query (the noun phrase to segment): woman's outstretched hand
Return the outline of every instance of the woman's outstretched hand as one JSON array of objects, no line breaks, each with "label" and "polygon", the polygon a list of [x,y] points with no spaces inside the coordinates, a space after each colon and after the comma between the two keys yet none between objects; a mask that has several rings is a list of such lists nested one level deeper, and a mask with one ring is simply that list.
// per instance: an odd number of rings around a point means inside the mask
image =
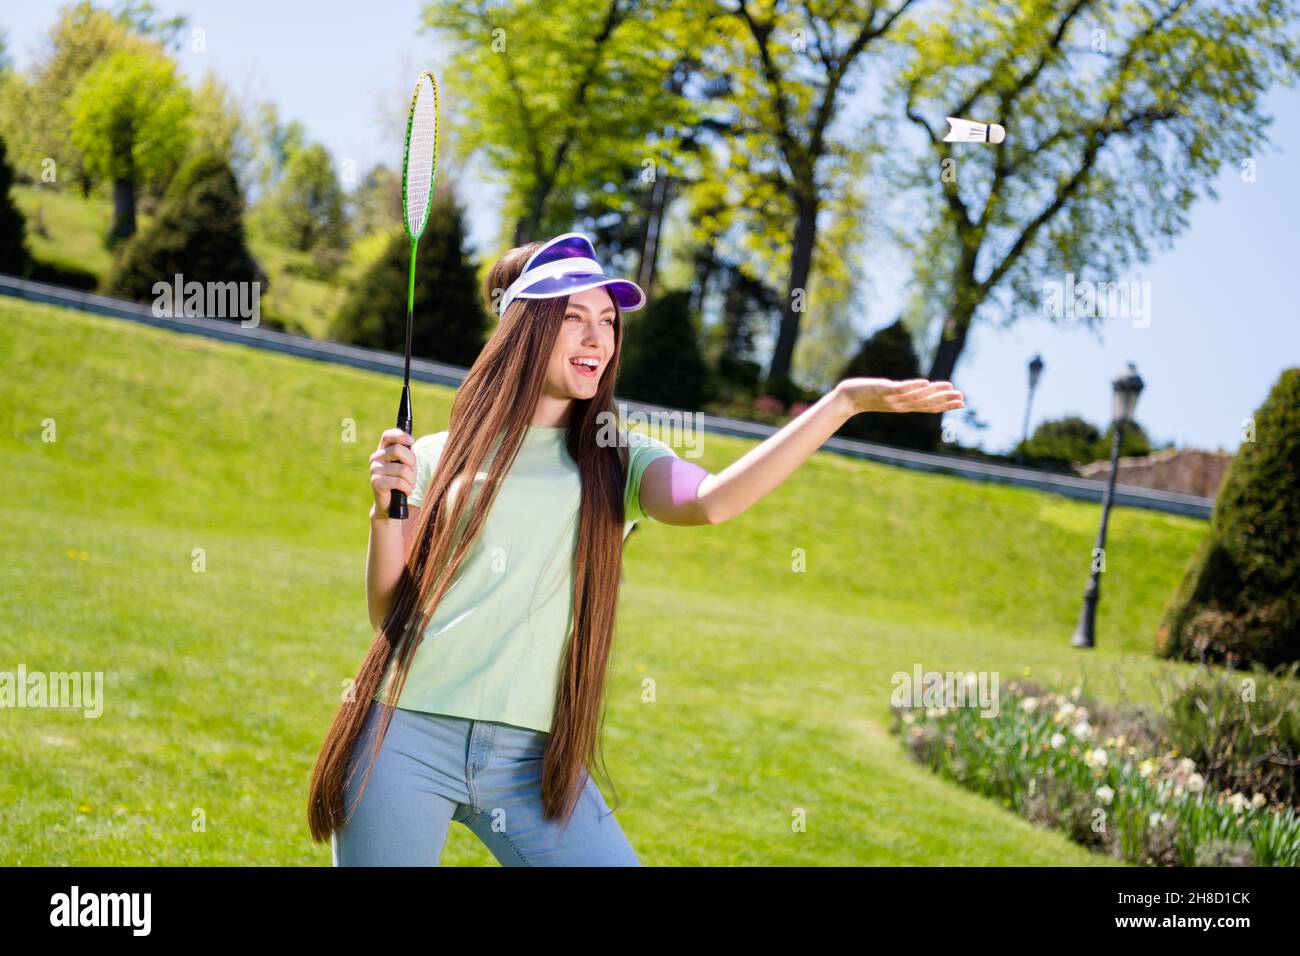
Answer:
[{"label": "woman's outstretched hand", "polygon": [[841,380],[836,386],[848,399],[853,412],[939,413],[964,407],[963,394],[947,381],[932,382],[926,379],[893,380],[882,378],[857,377]]}]

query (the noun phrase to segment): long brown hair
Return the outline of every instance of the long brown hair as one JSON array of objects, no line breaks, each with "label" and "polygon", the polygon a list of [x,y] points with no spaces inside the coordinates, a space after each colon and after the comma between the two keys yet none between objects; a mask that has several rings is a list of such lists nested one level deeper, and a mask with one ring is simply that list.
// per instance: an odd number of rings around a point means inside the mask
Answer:
[{"label": "long brown hair", "polygon": [[[343,701],[323,743],[309,786],[308,819],[313,841],[323,842],[351,816],[344,808],[346,773],[373,699],[392,662],[386,700],[397,701],[424,630],[479,533],[502,480],[516,456],[543,389],[551,354],[568,308],[568,296],[542,300],[516,299],[510,304],[453,399],[447,441],[428,485],[415,536],[388,613],[377,631],[348,699]],[[585,781],[580,775],[599,760],[604,714],[604,694],[621,573],[627,452],[623,444],[597,443],[604,422],[617,421],[613,390],[621,353],[623,314],[615,302],[615,350],[592,399],[573,399],[565,443],[580,472],[581,500],[573,578],[574,628],[568,640],[556,692],[553,722],[543,766],[541,786],[544,819],[569,821]],[[543,243],[535,242],[508,251],[491,269],[483,289],[485,305],[495,314],[497,297],[518,277],[526,260]],[[499,436],[501,440],[462,537],[455,539],[473,494],[458,494],[453,484],[470,487]],[[363,791],[392,717],[393,708],[375,700],[383,716],[362,784]]]}]

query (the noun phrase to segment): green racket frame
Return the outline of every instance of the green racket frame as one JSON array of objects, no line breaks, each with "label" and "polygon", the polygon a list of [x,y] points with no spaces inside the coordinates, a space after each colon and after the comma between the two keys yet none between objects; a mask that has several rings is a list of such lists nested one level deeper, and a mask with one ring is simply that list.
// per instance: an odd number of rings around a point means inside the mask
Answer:
[{"label": "green racket frame", "polygon": [[[436,79],[432,71],[421,71],[417,78],[410,103],[404,143],[404,152],[402,176],[402,209],[404,226],[410,245],[408,283],[408,302],[403,391],[395,426],[411,435],[413,427],[409,386],[412,337],[414,286],[417,244],[427,224],[433,197],[437,163],[439,116],[438,109],[438,89]],[[428,193],[419,230],[412,230],[408,197],[411,139],[419,96],[426,76],[430,82],[434,99],[434,129],[433,150]],[[390,497],[389,518],[406,519],[408,515],[407,499],[404,492],[393,488]]]}]

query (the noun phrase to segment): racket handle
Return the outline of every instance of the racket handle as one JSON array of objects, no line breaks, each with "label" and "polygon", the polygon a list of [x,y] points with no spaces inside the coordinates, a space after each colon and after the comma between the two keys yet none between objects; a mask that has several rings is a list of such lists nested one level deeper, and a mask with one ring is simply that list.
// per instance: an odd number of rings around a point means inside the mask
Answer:
[{"label": "racket handle", "polygon": [[[396,427],[404,431],[408,434],[412,434],[412,422],[409,386],[404,385],[401,402],[396,421]],[[409,517],[408,510],[407,497],[405,493],[394,488],[390,493],[389,518],[403,520]]]}]

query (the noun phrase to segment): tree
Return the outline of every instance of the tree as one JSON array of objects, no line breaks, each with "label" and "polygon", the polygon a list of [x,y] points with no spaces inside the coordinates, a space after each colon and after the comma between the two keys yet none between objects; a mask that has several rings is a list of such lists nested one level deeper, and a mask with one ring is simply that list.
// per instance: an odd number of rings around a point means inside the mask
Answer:
[{"label": "tree", "polygon": [[1018,446],[1017,451],[1021,451],[1026,461],[1041,466],[1053,466],[1064,469],[1075,464],[1080,464],[1097,460],[1094,451],[1102,440],[1102,435],[1096,426],[1077,416],[1067,416],[1059,419],[1044,421],[1037,426],[1028,441]]},{"label": "tree", "polygon": [[255,172],[255,182],[249,185],[255,187],[259,196],[266,194],[277,184],[284,173],[292,157],[305,144],[305,129],[299,121],[281,122],[276,105],[268,102],[259,105],[252,135],[253,168]]},{"label": "tree", "polygon": [[89,173],[114,180],[114,216],[109,235],[110,244],[134,235],[138,184],[146,180],[169,177],[184,156],[189,134],[188,123],[191,112],[189,89],[177,79],[173,62],[162,55],[122,50],[112,54],[95,66],[77,86],[69,105],[73,120],[73,140],[83,152]]},{"label": "tree", "polygon": [[[780,327],[767,375],[773,384],[789,378],[817,247],[819,215],[854,172],[863,155],[862,136],[851,142],[833,139],[830,130],[846,94],[852,91],[850,77],[868,50],[882,44],[913,1],[843,3],[830,12],[779,3],[765,5],[762,12],[747,0],[738,0],[729,42],[717,45],[725,60],[717,65],[733,80],[728,101],[739,113],[730,136],[732,171],[727,178],[747,186],[746,204],[764,218],[779,217],[787,290],[781,302]],[[769,239],[774,230],[765,227],[761,234]]]},{"label": "tree", "polygon": [[[479,296],[475,267],[465,252],[466,238],[462,212],[448,190],[437,189],[434,196],[424,234],[418,244],[412,337],[412,354],[468,367],[474,361],[486,340],[487,322]],[[396,352],[405,351],[408,280],[410,246],[403,229],[395,229],[386,251],[354,285],[335,319],[331,335],[335,340]]]},{"label": "tree", "polygon": [[400,173],[381,164],[375,166],[367,173],[358,187],[349,198],[350,216],[356,235],[362,237],[378,232],[390,232],[403,225],[402,208],[402,183]]},{"label": "tree", "polygon": [[620,395],[631,399],[690,410],[700,409],[706,397],[708,388],[708,373],[700,350],[697,326],[690,308],[690,293],[684,289],[665,294],[651,302],[643,313],[632,313],[626,319],[617,389]]},{"label": "tree", "polygon": [[480,150],[505,183],[504,218],[514,223],[512,245],[570,230],[580,218],[620,223],[617,239],[645,238],[644,214],[660,181],[640,175],[652,169],[658,178],[671,163],[675,131],[683,126],[686,99],[673,91],[673,65],[697,46],[696,5],[672,0],[604,0],[597,4],[558,0],[546,3],[483,0],[468,4],[429,3],[425,22],[443,32],[457,50],[446,72],[460,79],[460,112],[450,121],[465,156]]},{"label": "tree", "polygon": [[1157,651],[1166,657],[1217,660],[1232,658],[1269,667],[1300,661],[1300,510],[1294,506],[1300,499],[1300,367],[1284,371],[1254,418],[1220,488],[1207,534],[1189,564],[1186,576],[1166,608],[1156,636]]},{"label": "tree", "polygon": [[[951,380],[974,320],[997,309],[1005,323],[1044,310],[1044,281],[1087,272],[1111,282],[1134,261],[1147,261],[1151,242],[1167,247],[1186,225],[1188,209],[1201,194],[1216,196],[1211,183],[1224,165],[1256,154],[1267,141],[1262,94],[1275,82],[1294,83],[1299,62],[1291,0],[1246,0],[1228,5],[1209,0],[1037,0],[1027,3],[952,0],[943,15],[909,23],[901,33],[914,53],[897,81],[905,115],[920,133],[924,146],[905,170],[901,186],[920,191],[920,201],[908,205],[920,318],[941,328],[927,377]],[[1007,140],[997,147],[943,142],[947,115],[1003,122]]]},{"label": "tree", "polygon": [[0,272],[20,276],[29,276],[33,262],[25,244],[26,225],[25,218],[13,201],[11,194],[13,171],[8,161],[5,141],[0,137]]},{"label": "tree", "polygon": [[[1027,462],[1038,466],[1072,470],[1072,466],[1110,459],[1114,438],[1114,424],[1109,425],[1104,432],[1077,415],[1041,422],[1026,442],[1018,443],[1014,452],[1022,455]],[[1145,430],[1139,423],[1131,422],[1124,427],[1120,450],[1121,456],[1143,456],[1152,452],[1152,444]]]},{"label": "tree", "polygon": [[184,164],[170,182],[158,213],[147,229],[122,246],[113,269],[105,284],[107,293],[146,303],[155,300],[154,286],[158,281],[171,282],[178,272],[186,282],[260,282],[265,287],[268,279],[248,251],[243,223],[244,202],[229,162],[215,153],[195,155]]},{"label": "tree", "polygon": [[314,144],[294,152],[289,160],[283,176],[259,206],[257,217],[263,232],[270,239],[295,250],[308,251],[318,248],[341,248],[347,242],[347,223],[344,212],[344,196],[330,155],[323,145]]},{"label": "tree", "polygon": [[193,95],[190,150],[192,154],[215,153],[225,158],[231,166],[242,189],[247,190],[257,178],[254,168],[255,132],[247,118],[242,103],[211,69]]},{"label": "tree", "polygon": [[65,182],[77,182],[86,196],[94,183],[81,151],[72,138],[72,119],[65,108],[78,84],[99,62],[118,49],[163,54],[165,45],[184,24],[184,17],[155,23],[147,4],[121,3],[116,13],[94,7],[89,0],[64,5],[48,35],[45,50],[24,76],[13,72],[0,89],[0,130],[9,142],[12,161],[24,174],[54,188]]}]

